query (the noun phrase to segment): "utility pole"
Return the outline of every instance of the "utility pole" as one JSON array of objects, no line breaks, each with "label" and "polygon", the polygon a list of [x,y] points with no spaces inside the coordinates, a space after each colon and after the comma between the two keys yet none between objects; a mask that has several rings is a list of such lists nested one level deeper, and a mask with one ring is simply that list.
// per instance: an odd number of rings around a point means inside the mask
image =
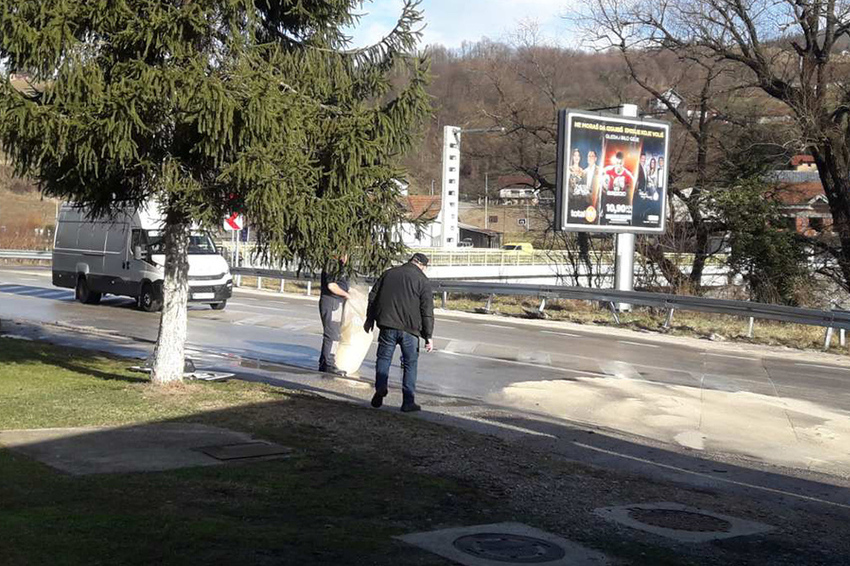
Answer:
[{"label": "utility pole", "polygon": [[488,203],[489,191],[489,173],[485,171],[485,188],[484,211],[484,225],[485,229],[489,229]]},{"label": "utility pole", "polygon": [[[615,277],[615,289],[625,291],[633,291],[634,271],[635,239],[635,233],[617,233],[616,238]],[[620,108],[620,115],[626,117],[638,117],[638,109],[637,105],[631,104],[623,104]],[[627,303],[618,303],[617,308],[620,312],[628,312],[632,310],[632,305]]]}]

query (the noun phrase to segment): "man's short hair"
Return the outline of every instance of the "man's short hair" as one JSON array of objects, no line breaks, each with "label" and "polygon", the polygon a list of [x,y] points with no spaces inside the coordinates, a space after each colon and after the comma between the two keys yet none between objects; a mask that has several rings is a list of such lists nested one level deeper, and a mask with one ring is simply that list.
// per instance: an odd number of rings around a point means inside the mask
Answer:
[{"label": "man's short hair", "polygon": [[428,258],[425,254],[421,253],[415,253],[410,259],[409,261],[418,263],[423,266],[427,266],[429,262]]},{"label": "man's short hair", "polygon": [[617,159],[623,160],[624,156],[622,151],[618,151],[615,156],[616,160]]}]

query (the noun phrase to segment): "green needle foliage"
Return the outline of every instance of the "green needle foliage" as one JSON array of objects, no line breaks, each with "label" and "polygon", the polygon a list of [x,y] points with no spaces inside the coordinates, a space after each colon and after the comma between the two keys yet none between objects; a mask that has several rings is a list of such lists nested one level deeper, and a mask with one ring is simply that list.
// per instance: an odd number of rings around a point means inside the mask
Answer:
[{"label": "green needle foliage", "polygon": [[161,203],[169,225],[186,225],[193,221],[215,228],[230,212],[243,212],[257,232],[262,254],[273,261],[297,261],[301,268],[320,268],[332,254],[349,253],[365,271],[378,271],[402,250],[393,240],[392,227],[404,218],[397,201],[398,158],[417,140],[421,125],[431,110],[426,90],[429,63],[415,53],[421,19],[417,0],[407,0],[396,27],[379,45],[353,50],[342,29],[356,21],[360,0],[0,0],[0,52],[6,72],[29,73],[34,88],[15,90],[5,75],[0,82],[0,142],[20,173],[36,177],[45,193],[106,213],[120,204],[138,205],[153,198]]}]

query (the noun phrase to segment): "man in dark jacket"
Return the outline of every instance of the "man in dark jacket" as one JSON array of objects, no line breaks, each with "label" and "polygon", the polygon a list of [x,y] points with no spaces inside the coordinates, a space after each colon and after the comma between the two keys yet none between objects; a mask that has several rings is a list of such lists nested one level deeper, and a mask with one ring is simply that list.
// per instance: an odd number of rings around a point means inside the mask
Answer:
[{"label": "man in dark jacket", "polygon": [[413,412],[421,409],[414,401],[420,338],[424,339],[426,351],[430,352],[433,348],[432,340],[434,323],[433,308],[433,295],[429,281],[424,272],[428,264],[428,257],[416,252],[406,264],[388,270],[378,280],[370,293],[366,321],[364,327],[368,333],[376,323],[380,330],[377,353],[375,393],[371,401],[372,407],[379,408],[388,392],[389,371],[396,346],[401,346],[403,374],[403,402],[401,408],[402,412]]}]

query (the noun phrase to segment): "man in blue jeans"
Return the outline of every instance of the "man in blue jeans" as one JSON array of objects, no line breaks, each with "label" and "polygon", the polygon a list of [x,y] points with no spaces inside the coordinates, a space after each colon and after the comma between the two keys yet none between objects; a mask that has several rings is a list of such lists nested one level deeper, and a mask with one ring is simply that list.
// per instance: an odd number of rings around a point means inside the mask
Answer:
[{"label": "man in blue jeans", "polygon": [[424,339],[426,351],[431,352],[433,348],[432,340],[434,323],[433,308],[433,293],[428,279],[424,272],[428,264],[428,257],[416,252],[407,263],[386,271],[375,284],[369,296],[369,304],[364,329],[369,333],[376,323],[380,330],[377,353],[375,393],[371,401],[372,407],[379,408],[388,392],[389,371],[396,346],[401,346],[403,375],[403,401],[400,411],[407,412],[419,411],[421,407],[414,402],[420,339]]}]

